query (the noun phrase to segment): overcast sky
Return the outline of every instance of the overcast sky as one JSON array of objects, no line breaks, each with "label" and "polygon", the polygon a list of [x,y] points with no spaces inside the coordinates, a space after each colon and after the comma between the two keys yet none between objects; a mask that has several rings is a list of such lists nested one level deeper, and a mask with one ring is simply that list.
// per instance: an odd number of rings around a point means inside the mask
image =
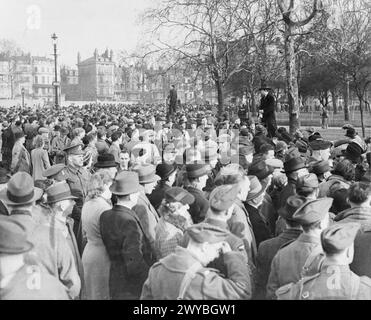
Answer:
[{"label": "overcast sky", "polygon": [[34,55],[48,56],[52,53],[52,43],[50,37],[54,31],[58,37],[58,47],[61,63],[74,66],[77,59],[77,52],[80,51],[82,60],[92,56],[95,48],[101,53],[107,48],[115,50],[124,49],[128,51],[135,49],[142,30],[137,18],[142,11],[153,3],[153,0],[0,0],[0,38],[13,39],[26,51],[30,51]]}]

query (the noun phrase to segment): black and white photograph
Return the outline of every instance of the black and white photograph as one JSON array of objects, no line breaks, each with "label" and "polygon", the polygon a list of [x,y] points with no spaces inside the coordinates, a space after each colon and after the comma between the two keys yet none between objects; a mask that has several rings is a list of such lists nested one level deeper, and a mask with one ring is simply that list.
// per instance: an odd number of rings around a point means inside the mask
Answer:
[{"label": "black and white photograph", "polygon": [[148,319],[187,316],[224,315],[229,317],[246,315],[240,302],[255,304],[272,300],[371,300],[371,1],[365,0],[0,0],[0,300],[63,300],[86,301],[123,300],[129,319],[145,315]]}]

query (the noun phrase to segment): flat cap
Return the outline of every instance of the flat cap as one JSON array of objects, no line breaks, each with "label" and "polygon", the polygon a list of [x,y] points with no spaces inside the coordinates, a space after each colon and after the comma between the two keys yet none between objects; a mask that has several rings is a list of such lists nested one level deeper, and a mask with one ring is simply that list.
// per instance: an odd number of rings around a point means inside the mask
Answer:
[{"label": "flat cap", "polygon": [[187,229],[186,233],[187,232],[190,238],[194,241],[198,243],[203,243],[207,242],[212,244],[215,243],[221,242],[226,240],[229,235],[229,232],[225,229],[214,226],[207,223],[200,223],[194,225]]},{"label": "flat cap", "polygon": [[234,203],[236,201],[239,190],[239,186],[237,185],[223,185],[215,188],[210,194],[209,199],[210,208],[216,211],[224,211],[230,208]]},{"label": "flat cap", "polygon": [[300,207],[297,210],[292,216],[293,220],[301,224],[302,225],[306,225],[314,223],[322,220],[328,213],[332,205],[333,199],[325,197],[326,198],[322,198],[314,200],[310,200],[305,203]]},{"label": "flat cap", "polygon": [[321,243],[324,251],[328,254],[332,254],[341,252],[347,248],[352,245],[360,227],[360,224],[351,222],[353,223],[339,223],[333,224],[324,230],[321,234]]},{"label": "flat cap", "polygon": [[193,195],[186,190],[181,187],[171,187],[171,188],[165,191],[165,199],[169,202],[179,202],[185,205],[185,204],[189,204],[189,205],[193,203],[195,199]]},{"label": "flat cap", "polygon": [[317,177],[314,173],[311,173],[304,176],[302,176],[297,179],[297,183],[296,184],[298,190],[298,188],[302,189],[306,189],[310,188],[310,189],[314,188],[318,188],[319,186],[318,178]]}]

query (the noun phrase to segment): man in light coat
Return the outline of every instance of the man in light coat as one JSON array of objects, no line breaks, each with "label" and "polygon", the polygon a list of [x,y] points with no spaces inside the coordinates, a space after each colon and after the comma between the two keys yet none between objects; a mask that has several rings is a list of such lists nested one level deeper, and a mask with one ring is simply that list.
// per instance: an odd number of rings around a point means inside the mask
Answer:
[{"label": "man in light coat", "polygon": [[71,250],[62,234],[55,227],[38,224],[33,216],[33,206],[36,200],[42,197],[42,190],[38,189],[33,186],[33,181],[30,175],[24,172],[18,172],[10,179],[6,188],[0,192],[0,200],[4,202],[8,207],[12,219],[22,225],[26,231],[28,240],[33,243],[34,247],[25,257],[26,261],[33,261],[36,259],[48,273],[59,279],[66,288],[70,297],[74,298],[79,295],[81,287],[81,282],[75,266]]}]

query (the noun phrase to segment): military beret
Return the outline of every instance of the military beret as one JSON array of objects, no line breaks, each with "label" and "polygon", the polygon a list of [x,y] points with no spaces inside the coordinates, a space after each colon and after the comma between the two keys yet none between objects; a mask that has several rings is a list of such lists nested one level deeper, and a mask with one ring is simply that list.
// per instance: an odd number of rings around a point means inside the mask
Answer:
[{"label": "military beret", "polygon": [[193,203],[195,199],[193,195],[186,190],[181,187],[172,187],[165,192],[165,199],[169,202],[179,202],[185,205],[185,204],[189,204],[189,205]]},{"label": "military beret", "polygon": [[48,178],[53,178],[63,175],[61,174],[62,170],[66,167],[64,164],[56,164],[43,171],[42,176]]},{"label": "military beret", "polygon": [[215,243],[221,242],[226,240],[229,235],[230,235],[228,231],[222,228],[208,224],[209,223],[200,223],[194,225],[187,229],[186,233],[187,232],[190,238],[194,241],[198,243],[203,243],[207,242],[212,244]]},{"label": "military beret", "polygon": [[328,213],[332,205],[333,199],[325,197],[320,199],[310,200],[305,203],[300,207],[297,210],[292,216],[293,220],[301,224],[302,225],[306,225],[314,223],[322,220]]},{"label": "military beret", "polygon": [[223,185],[215,188],[210,194],[209,198],[209,202],[211,209],[218,211],[224,211],[230,208],[236,200],[237,199],[237,195],[239,191],[239,186],[237,185]]},{"label": "military beret", "polygon": [[297,209],[301,207],[303,204],[307,202],[307,200],[305,197],[297,195],[293,195],[288,198],[284,206],[282,207],[278,210],[278,214],[283,218],[290,221],[294,221],[293,216]]},{"label": "military beret", "polygon": [[308,188],[318,188],[319,186],[319,184],[318,179],[316,175],[312,173],[299,177],[296,184],[297,188],[303,189]]},{"label": "military beret", "polygon": [[330,166],[328,161],[322,160],[321,160],[312,164],[312,172],[317,175],[322,174],[331,170]]},{"label": "military beret", "polygon": [[324,251],[328,254],[332,254],[341,252],[347,248],[352,245],[360,227],[360,224],[351,222],[353,223],[339,223],[333,224],[324,230],[321,234],[321,243]]}]

